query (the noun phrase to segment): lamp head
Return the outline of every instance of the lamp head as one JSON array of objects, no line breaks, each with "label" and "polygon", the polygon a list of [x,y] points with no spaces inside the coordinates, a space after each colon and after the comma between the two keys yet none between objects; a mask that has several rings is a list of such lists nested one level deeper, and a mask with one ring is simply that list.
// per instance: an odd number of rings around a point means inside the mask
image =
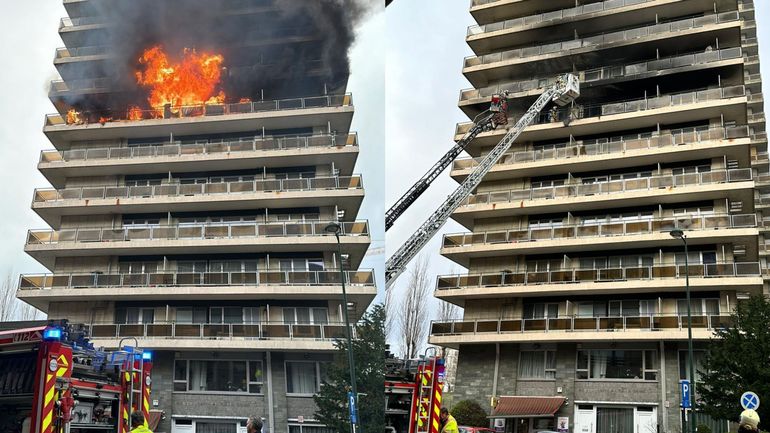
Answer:
[{"label": "lamp head", "polygon": [[332,234],[337,235],[341,232],[341,225],[335,222],[330,222],[324,229],[325,232]]},{"label": "lamp head", "polygon": [[674,238],[681,239],[685,237],[684,234],[684,232],[680,229],[672,229],[669,234]]}]

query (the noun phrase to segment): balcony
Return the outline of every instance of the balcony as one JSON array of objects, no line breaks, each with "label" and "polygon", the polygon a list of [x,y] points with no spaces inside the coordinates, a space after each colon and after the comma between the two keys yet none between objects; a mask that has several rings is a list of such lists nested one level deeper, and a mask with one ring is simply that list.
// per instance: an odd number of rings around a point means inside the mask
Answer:
[{"label": "balcony", "polygon": [[[465,58],[463,72],[467,79],[475,86],[483,85],[485,81],[506,78],[512,74],[507,69],[530,62],[541,61],[570,56],[612,48],[619,48],[638,43],[642,41],[662,40],[687,34],[689,32],[725,24],[740,25],[740,17],[737,11],[728,12],[651,25],[630,28],[625,30],[599,34],[583,38],[513,49],[479,56],[470,56]],[[582,63],[576,67],[583,67]]]},{"label": "balcony", "polygon": [[[738,160],[745,159],[745,149],[749,142],[747,138],[750,134],[748,126],[712,127],[706,130],[691,128],[684,129],[674,133],[670,131],[644,138],[618,137],[584,140],[570,140],[561,144],[550,145],[545,149],[517,151],[504,154],[485,178],[485,181],[515,177],[543,176],[563,173],[607,170],[634,165],[656,164],[660,162],[672,162],[697,158],[719,157],[729,153],[734,157],[728,158]],[[460,182],[475,169],[484,158],[476,158],[459,158],[454,161],[451,175]]]},{"label": "balcony", "polygon": [[50,98],[63,96],[67,94],[74,93],[82,94],[89,93],[109,93],[114,84],[112,80],[105,78],[98,78],[94,79],[69,80],[67,81],[61,80],[53,80],[50,82],[49,93]]},{"label": "balcony", "polygon": [[62,215],[79,215],[112,213],[119,207],[121,213],[200,211],[204,203],[207,210],[235,210],[248,208],[271,207],[338,206],[352,215],[356,214],[363,198],[363,186],[361,176],[354,175],[295,179],[267,179],[233,182],[214,182],[190,184],[175,183],[146,186],[102,186],[61,189],[35,189],[32,207],[47,223],[56,228]]},{"label": "balcony", "polygon": [[471,195],[451,217],[467,227],[472,224],[473,219],[481,218],[555,212],[561,212],[615,208],[634,205],[653,205],[686,201],[711,200],[729,196],[736,200],[754,201],[753,196],[754,183],[752,169],[747,168],[678,175],[658,175],[642,178],[615,180],[595,183],[563,185],[543,188],[520,189],[485,192]]},{"label": "balcony", "polygon": [[181,349],[201,349],[260,350],[278,349],[293,351],[322,350],[334,351],[334,341],[345,338],[345,325],[340,323],[318,324],[287,324],[280,322],[268,322],[249,324],[186,324],[170,322],[145,324],[88,324],[92,342],[109,348],[117,345],[120,338],[135,337],[143,348],[176,350]]},{"label": "balcony", "polygon": [[[668,70],[674,70],[713,63],[736,59],[743,59],[743,52],[741,47],[705,51],[701,50],[693,53],[622,65],[608,66],[577,72],[581,87],[600,85],[604,82],[614,82],[626,79],[638,79],[650,74],[659,74]],[[541,78],[535,78],[498,83],[477,89],[473,88],[461,90],[459,102],[461,107],[472,104],[488,104],[490,96],[507,91],[514,97],[538,95],[547,87],[554,85],[556,81],[556,76]]]},{"label": "balcony", "polygon": [[[56,230],[29,230],[25,251],[48,267],[53,267],[55,257],[172,254],[200,254],[311,251],[336,251],[337,243],[333,235],[324,230],[328,222],[277,222],[273,223],[224,223],[218,224],[109,228],[81,228]],[[340,222],[342,229],[340,238],[351,258],[351,267],[357,268],[369,244],[368,222],[364,221]]]},{"label": "balcony", "polygon": [[[89,273],[83,274],[27,274],[20,277],[18,297],[46,312],[49,303],[65,300],[171,300],[175,299],[194,300],[205,300],[215,296],[219,299],[266,299],[279,300],[300,298],[325,300],[340,293],[341,276],[339,270],[310,271],[280,271],[261,270],[252,272],[194,272],[159,271],[154,273],[132,274]],[[373,270],[343,271],[349,300],[354,303],[360,315],[376,294],[375,279]]]},{"label": "balcony", "polygon": [[[46,115],[44,131],[57,148],[64,148],[70,141],[124,138],[145,138],[174,135],[179,136],[253,131],[263,129],[282,129],[311,124],[326,125],[333,131],[349,131],[353,112],[352,94],[348,94],[328,95],[299,98],[219,104],[206,104],[180,107],[178,111],[164,110],[134,110],[130,112],[104,111],[79,112],[69,116],[57,113]],[[291,120],[300,117],[301,122]]]},{"label": "balcony", "polygon": [[[683,289],[687,273],[683,264],[661,264],[650,266],[634,266],[602,268],[571,268],[543,271],[509,271],[493,273],[445,275],[438,277],[435,296],[464,307],[466,299],[491,299],[509,296],[560,296],[605,295],[631,292],[636,293],[652,293],[675,292],[680,293]],[[691,288],[695,291],[718,291],[726,287],[739,288],[745,291],[761,291],[763,286],[762,271],[758,262],[725,262],[706,264],[691,263],[688,267]]]},{"label": "balcony", "polygon": [[[752,96],[747,94],[743,85],[684,92],[654,97],[634,99],[609,103],[577,105],[540,114],[521,134],[519,141],[532,141],[547,140],[584,135],[607,134],[608,132],[653,127],[659,123],[671,124],[698,121],[709,118],[723,116],[745,124],[746,114],[746,104]],[[472,144],[472,152],[478,153],[478,147],[495,145],[505,133],[504,128],[479,134]],[[460,139],[472,126],[472,121],[456,125],[456,140]],[[520,113],[514,113],[512,119],[517,120]]]},{"label": "balcony", "polygon": [[[480,344],[502,342],[567,342],[612,341],[636,341],[687,340],[688,317],[673,315],[652,315],[650,316],[602,317],[570,317],[543,319],[488,319],[432,322],[430,343],[443,346],[455,347],[460,344],[471,343]],[[703,340],[711,338],[715,329],[733,326],[731,316],[722,314],[712,315],[692,315],[693,338]]]},{"label": "balcony", "polygon": [[214,171],[225,165],[230,170],[248,169],[256,166],[272,164],[290,166],[312,166],[332,164],[344,175],[352,173],[358,152],[357,133],[345,134],[319,134],[310,136],[270,137],[265,138],[258,136],[233,140],[204,140],[192,142],[160,142],[135,146],[79,149],[58,151],[54,150],[41,151],[38,169],[56,186],[63,186],[65,178],[81,176],[85,169],[92,176],[112,176],[118,168],[122,174],[147,174],[168,171],[173,167],[179,172]]},{"label": "balcony", "polygon": [[758,235],[756,214],[736,215],[695,215],[590,224],[568,225],[540,228],[531,228],[444,235],[441,254],[450,259],[458,261],[465,265],[469,257],[485,257],[499,255],[515,255],[557,253],[564,253],[574,251],[584,251],[588,248],[603,249],[644,248],[665,245],[674,246],[679,242],[669,236],[669,232],[675,228],[687,230],[690,245],[707,244],[732,243],[738,241],[740,237],[754,238]]}]

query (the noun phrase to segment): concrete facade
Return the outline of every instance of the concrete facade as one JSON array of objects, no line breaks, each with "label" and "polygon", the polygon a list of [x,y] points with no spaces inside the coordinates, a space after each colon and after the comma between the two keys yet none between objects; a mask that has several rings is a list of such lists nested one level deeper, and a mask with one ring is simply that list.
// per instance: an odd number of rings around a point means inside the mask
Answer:
[{"label": "concrete facade", "polygon": [[[116,76],[110,59],[126,55],[110,45],[92,46],[95,41],[110,44],[105,36],[115,24],[100,13],[105,9],[93,2],[64,2],[70,17],[62,19],[60,34],[67,48],[58,49],[55,64],[63,80],[52,81],[49,97],[60,112],[46,116],[44,132],[55,148],[42,152],[38,167],[53,187],[35,190],[32,207],[51,228],[30,231],[24,250],[50,270],[50,274],[22,275],[17,297],[48,313],[48,317],[88,325],[95,345],[115,349],[123,337],[136,338],[139,345],[154,352],[152,408],[166,413],[156,432],[195,433],[220,423],[216,431],[245,432],[245,419],[255,415],[265,418],[265,432],[288,433],[290,425],[302,424],[304,433],[323,430],[316,421],[313,398],[334,350],[333,341],[345,334],[343,313],[347,308],[354,322],[377,295],[373,271],[359,268],[370,242],[368,222],[357,219],[364,193],[362,177],[353,171],[359,152],[358,137],[350,128],[354,110],[352,96],[346,92],[347,74],[320,70],[318,65],[348,71],[313,57],[326,36],[311,25],[312,17],[292,17],[304,23],[301,29],[292,27],[276,2],[259,1],[207,3],[207,10],[227,32],[248,21],[255,33],[237,35],[242,44],[226,44],[222,87],[230,85],[225,102],[182,107],[150,107],[142,87],[126,88],[126,77]],[[296,76],[275,70],[281,86],[244,89],[242,83],[227,82],[241,69],[271,74],[270,67],[286,59],[305,69],[306,75]],[[129,107],[122,106],[133,91],[141,113],[134,117],[120,117]],[[324,229],[331,221],[340,225],[341,261],[337,254],[337,238]],[[340,284],[343,277],[349,290],[349,305],[343,305]],[[259,32],[271,25],[279,29],[266,40]],[[289,59],[280,58],[292,52],[304,53]],[[109,118],[97,109],[112,110]]]},{"label": "concrete facade", "polygon": [[[478,23],[468,29],[467,42],[475,54],[464,60],[463,73],[474,87],[461,91],[459,106],[471,120],[488,107],[491,94],[509,91],[509,121],[514,122],[559,74],[573,72],[581,80],[581,97],[563,109],[546,108],[522,134],[453,217],[469,232],[445,235],[440,254],[469,269],[465,274],[439,276],[435,296],[464,308],[464,317],[456,322],[433,322],[430,342],[460,351],[452,401],[474,399],[498,419],[489,423],[512,433],[556,430],[556,423],[567,416],[570,432],[681,432],[678,380],[686,378],[683,353],[687,342],[684,244],[667,233],[680,228],[687,237],[695,348],[700,353],[716,328],[730,325],[729,313],[748,295],[766,292],[765,198],[768,181],[767,145],[753,3],[749,1],[645,0],[570,1],[472,0],[470,12]],[[566,397],[557,412],[511,417],[493,408],[506,396]],[[505,127],[479,134],[467,149],[471,157],[456,160],[450,175],[458,182],[464,180],[505,133]],[[709,425],[713,431],[726,431],[726,423],[699,417],[696,423]],[[457,125],[457,140],[468,130],[470,122]]]}]

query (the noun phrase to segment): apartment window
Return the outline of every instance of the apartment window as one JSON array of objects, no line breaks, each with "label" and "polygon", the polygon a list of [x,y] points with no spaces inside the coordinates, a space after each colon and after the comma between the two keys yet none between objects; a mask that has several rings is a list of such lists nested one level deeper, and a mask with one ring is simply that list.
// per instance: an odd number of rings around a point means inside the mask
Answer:
[{"label": "apartment window", "polygon": [[209,263],[209,272],[226,273],[257,272],[258,260],[229,260],[227,261],[213,261]]},{"label": "apartment window", "polygon": [[702,165],[686,167],[675,168],[671,171],[675,175],[692,174],[710,172],[711,170],[710,165],[704,165],[706,164]]},{"label": "apartment window", "polygon": [[615,379],[638,380],[657,380],[657,353],[653,350],[580,350],[577,355],[576,379]]},{"label": "apartment window", "polygon": [[137,180],[125,180],[125,186],[130,187],[150,186],[159,185],[162,183],[161,179],[141,179]]},{"label": "apartment window", "polygon": [[[716,251],[688,251],[687,258],[687,263],[691,265],[698,264],[714,264],[717,262],[717,258]],[[675,262],[677,265],[684,266],[685,264],[685,256],[684,252],[680,252],[675,254]]]},{"label": "apartment window", "polygon": [[577,302],[577,317],[633,317],[654,315],[657,311],[657,302],[654,300],[612,300],[608,301],[599,301]]},{"label": "apartment window", "polygon": [[593,216],[589,216],[582,218],[581,223],[583,225],[596,225],[608,223],[616,223],[630,221],[634,221],[649,220],[653,218],[653,211],[640,211],[638,212],[631,212]]},{"label": "apartment window", "polygon": [[154,309],[152,308],[128,307],[130,308],[120,308],[116,309],[116,323],[121,324],[145,324],[154,322]]},{"label": "apartment window", "polygon": [[155,227],[160,225],[160,220],[157,218],[131,218],[127,219],[123,219],[122,223],[124,227],[134,228],[149,227]]},{"label": "apartment window", "polygon": [[702,215],[714,215],[714,210],[713,206],[696,206],[694,207],[675,208],[673,211],[674,216],[681,216],[685,215],[689,216]]},{"label": "apartment window", "polygon": [[546,188],[550,188],[564,185],[565,181],[562,179],[557,180],[548,180],[532,181],[530,185],[531,189]]},{"label": "apartment window", "polygon": [[532,219],[528,221],[528,226],[530,229],[545,228],[551,228],[560,227],[564,226],[563,218],[559,217],[557,218],[548,218]]},{"label": "apartment window", "polygon": [[243,323],[243,318],[244,316],[242,307],[210,307],[210,319],[209,323],[216,324],[236,324]]},{"label": "apartment window", "polygon": [[555,379],[556,368],[555,351],[549,350],[541,351],[524,351],[520,352],[519,373],[519,379]]},{"label": "apartment window", "polygon": [[176,323],[185,324],[196,324],[205,323],[208,315],[207,309],[204,307],[176,307]]},{"label": "apartment window", "polygon": [[526,264],[527,266],[527,272],[545,272],[559,270],[563,268],[563,261],[559,259],[554,260],[528,260]]},{"label": "apartment window", "polygon": [[125,274],[135,274],[154,273],[158,271],[158,262],[121,262],[119,265],[119,269],[120,273]]},{"label": "apartment window", "polygon": [[311,361],[286,361],[285,365],[286,371],[286,384],[287,394],[292,394],[311,395],[319,392],[323,374],[322,363]]},{"label": "apartment window", "polygon": [[[718,298],[707,298],[703,299],[691,299],[691,315],[718,315],[720,312],[720,303]],[[686,299],[679,299],[677,302],[677,314],[680,316],[687,316],[687,303]]]},{"label": "apartment window", "polygon": [[176,360],[174,368],[174,391],[209,392],[229,392],[261,394],[263,383],[262,361],[230,360]]},{"label": "apartment window", "polygon": [[598,257],[583,257],[579,259],[580,269],[596,269],[619,268],[648,267],[653,265],[655,259],[650,255],[634,255],[632,256],[620,256]]},{"label": "apartment window", "polygon": [[301,259],[279,259],[280,270],[284,272],[291,271],[295,272],[316,271],[320,271],[324,270],[323,259],[313,259],[303,258]]},{"label": "apartment window", "polygon": [[556,318],[558,317],[558,303],[535,303],[531,304],[524,304],[524,319],[533,319]]},{"label": "apartment window", "polygon": [[[693,350],[693,362],[695,370],[695,378],[696,384],[702,380],[702,373],[705,369],[704,365],[707,352],[703,350]],[[679,374],[680,380],[690,379],[690,372],[688,354],[688,350],[679,350],[678,352]]]},{"label": "apartment window", "polygon": [[260,323],[260,307],[244,307],[243,310],[243,323],[248,324],[256,324]]},{"label": "apartment window", "polygon": [[284,307],[282,310],[284,324],[328,324],[328,308],[294,307]]},{"label": "apartment window", "polygon": [[208,271],[206,261],[178,261],[177,264],[177,271],[181,273],[204,273]]}]

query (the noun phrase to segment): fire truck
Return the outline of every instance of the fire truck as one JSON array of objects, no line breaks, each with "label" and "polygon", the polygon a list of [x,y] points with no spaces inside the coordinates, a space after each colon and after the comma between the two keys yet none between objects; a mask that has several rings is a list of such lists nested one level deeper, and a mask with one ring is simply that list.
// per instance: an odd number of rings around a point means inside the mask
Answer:
[{"label": "fire truck", "polygon": [[444,359],[437,355],[435,348],[429,348],[424,355],[418,359],[408,360],[397,359],[387,352],[386,361],[385,386],[385,397],[386,433],[438,433],[440,422],[439,418],[445,373]]},{"label": "fire truck", "polygon": [[152,352],[129,346],[110,352],[95,349],[89,340],[84,326],[60,321],[45,325],[0,331],[0,425],[0,433],[74,433],[85,432],[130,433],[129,414],[135,410],[142,410],[146,420],[150,420],[150,403]]}]

